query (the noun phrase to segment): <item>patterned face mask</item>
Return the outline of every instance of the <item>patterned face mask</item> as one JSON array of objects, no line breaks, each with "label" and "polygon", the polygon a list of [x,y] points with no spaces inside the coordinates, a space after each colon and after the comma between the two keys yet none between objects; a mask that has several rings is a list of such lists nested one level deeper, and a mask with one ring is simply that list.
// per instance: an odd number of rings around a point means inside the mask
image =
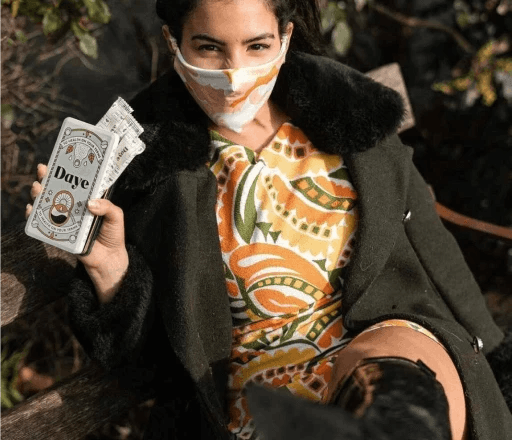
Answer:
[{"label": "patterned face mask", "polygon": [[175,39],[170,39],[175,55],[174,68],[178,73],[189,91],[198,104],[212,121],[233,131],[240,133],[245,125],[252,120],[268,99],[274,86],[280,69],[285,60],[288,44],[288,35],[282,38],[280,53],[272,60],[262,65],[230,69],[204,69],[193,66],[187,63],[180,52]]}]

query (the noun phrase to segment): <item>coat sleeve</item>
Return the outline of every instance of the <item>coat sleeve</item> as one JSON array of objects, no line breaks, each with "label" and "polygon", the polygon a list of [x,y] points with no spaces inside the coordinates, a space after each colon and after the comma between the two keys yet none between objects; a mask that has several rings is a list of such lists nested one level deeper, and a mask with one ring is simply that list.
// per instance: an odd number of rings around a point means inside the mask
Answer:
[{"label": "coat sleeve", "polygon": [[484,344],[484,353],[487,353],[497,346],[503,338],[503,334],[494,321],[488,309],[482,294],[468,266],[456,241],[449,231],[445,228],[436,211],[433,198],[424,180],[414,165],[412,164],[407,202],[407,208],[411,213],[411,221],[406,223],[406,231],[410,241],[431,280],[459,323],[464,326],[471,335],[480,337]]},{"label": "coat sleeve", "polygon": [[72,281],[68,297],[68,310],[71,328],[79,341],[90,358],[97,360],[103,367],[109,370],[117,366],[137,357],[146,338],[154,318],[154,308],[152,292],[152,273],[142,257],[134,246],[127,245],[129,257],[129,265],[127,273],[111,302],[104,304],[99,302],[94,286],[82,264],[78,263],[75,277]]},{"label": "coat sleeve", "polygon": [[[174,369],[170,364],[179,363],[170,346],[164,324],[160,315],[157,311],[155,296],[155,269],[141,249],[135,238],[126,232],[126,243],[129,259],[129,265],[118,291],[109,303],[100,304],[94,286],[83,265],[79,261],[67,298],[69,323],[74,334],[88,356],[121,381],[126,381],[125,385],[135,390],[146,387],[155,381],[163,365]],[[136,214],[129,211],[140,212],[141,201],[126,191],[114,191],[112,201],[123,209],[125,216],[125,228],[129,226]]]}]

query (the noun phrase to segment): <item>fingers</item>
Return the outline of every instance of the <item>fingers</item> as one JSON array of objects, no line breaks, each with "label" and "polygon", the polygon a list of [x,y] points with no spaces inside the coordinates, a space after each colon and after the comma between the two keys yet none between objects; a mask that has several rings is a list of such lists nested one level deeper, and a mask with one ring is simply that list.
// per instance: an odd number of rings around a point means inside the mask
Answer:
[{"label": "fingers", "polygon": [[87,207],[92,214],[100,216],[104,216],[104,222],[111,223],[111,224],[123,222],[123,213],[122,209],[115,205],[111,201],[104,199],[92,199],[88,201]]},{"label": "fingers", "polygon": [[35,199],[41,191],[42,189],[42,187],[40,183],[35,181],[36,182],[33,182],[30,192],[30,193],[32,200],[36,200]]},{"label": "fingers", "polygon": [[47,171],[47,166],[43,164],[38,164],[37,169],[37,177],[38,181],[34,181],[31,188],[30,193],[32,200],[34,200],[41,191],[42,189],[41,183],[40,183],[45,176]]},{"label": "fingers", "polygon": [[[33,202],[41,191],[42,187],[40,183],[35,181],[30,189],[30,196],[32,199]],[[32,206],[29,202],[26,207],[25,210],[25,219],[28,219],[28,215],[29,217],[31,210],[32,212]]]},{"label": "fingers", "polygon": [[41,182],[43,178],[44,178],[47,172],[47,166],[43,164],[38,164],[37,167],[37,178],[39,182]]},{"label": "fingers", "polygon": [[25,219],[29,219],[28,218],[32,210],[33,206],[31,204],[27,204],[26,207],[25,215]]},{"label": "fingers", "polygon": [[[42,189],[41,183],[42,179],[46,176],[47,170],[47,166],[43,164],[37,164],[37,181],[34,181],[30,190],[30,195],[33,201],[38,196]],[[25,217],[27,219],[31,212],[33,207],[31,204],[26,204]]]}]

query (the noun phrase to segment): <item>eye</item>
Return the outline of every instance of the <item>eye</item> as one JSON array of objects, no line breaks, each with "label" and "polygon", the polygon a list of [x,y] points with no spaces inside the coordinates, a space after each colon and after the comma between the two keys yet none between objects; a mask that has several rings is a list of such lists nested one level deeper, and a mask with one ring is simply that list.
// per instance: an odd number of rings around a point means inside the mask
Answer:
[{"label": "eye", "polygon": [[260,51],[271,48],[269,47],[271,46],[267,44],[255,43],[257,44],[253,44],[250,46],[249,47],[251,50]]},{"label": "eye", "polygon": [[209,44],[205,44],[198,47],[199,52],[200,51],[209,52],[218,51],[219,49],[217,46]]}]

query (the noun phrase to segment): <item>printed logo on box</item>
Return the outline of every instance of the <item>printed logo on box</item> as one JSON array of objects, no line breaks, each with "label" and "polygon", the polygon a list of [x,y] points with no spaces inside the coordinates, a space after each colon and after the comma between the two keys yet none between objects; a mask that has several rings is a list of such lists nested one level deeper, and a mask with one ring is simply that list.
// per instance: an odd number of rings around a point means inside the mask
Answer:
[{"label": "printed logo on box", "polygon": [[74,128],[67,127],[64,132],[57,151],[55,159],[49,172],[47,182],[41,194],[31,226],[49,239],[57,241],[68,241],[73,244],[75,243],[86,212],[85,202],[89,199],[103,161],[108,142],[102,139],[95,133],[83,128]]}]

